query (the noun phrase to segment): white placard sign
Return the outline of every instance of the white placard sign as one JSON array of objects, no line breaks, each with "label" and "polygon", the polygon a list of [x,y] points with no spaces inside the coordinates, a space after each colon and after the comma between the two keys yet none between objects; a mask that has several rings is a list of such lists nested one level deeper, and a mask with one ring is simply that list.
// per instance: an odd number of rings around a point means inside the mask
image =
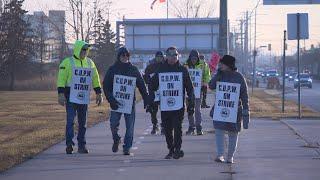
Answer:
[{"label": "white placard sign", "polygon": [[183,106],[183,79],[182,72],[169,72],[167,73],[159,73],[159,80],[160,100],[160,107],[161,111],[172,111],[181,109]]},{"label": "white placard sign", "polygon": [[90,102],[90,95],[92,80],[93,71],[92,68],[73,68],[72,71],[72,77],[70,87],[70,102],[78,104],[89,104]]},{"label": "white placard sign", "polygon": [[201,94],[202,78],[202,70],[200,69],[189,69],[189,74],[194,87],[194,90],[195,98],[200,98]]},{"label": "white placard sign", "polygon": [[122,113],[131,114],[132,110],[134,97],[136,85],[136,78],[134,77],[119,75],[114,75],[113,90],[113,95],[117,101],[121,104],[117,110],[111,110],[113,111]]},{"label": "white placard sign", "polygon": [[240,84],[236,83],[218,82],[217,82],[215,106],[214,107],[214,111],[213,120],[216,121],[228,122],[232,123],[236,123],[237,121],[238,105],[239,101],[240,89]]}]

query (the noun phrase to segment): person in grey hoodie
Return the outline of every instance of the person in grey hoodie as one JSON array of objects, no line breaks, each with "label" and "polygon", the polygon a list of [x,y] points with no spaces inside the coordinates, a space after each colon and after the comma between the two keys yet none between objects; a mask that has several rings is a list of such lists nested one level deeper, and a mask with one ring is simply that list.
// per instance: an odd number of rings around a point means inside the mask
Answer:
[{"label": "person in grey hoodie", "polygon": [[[235,58],[229,55],[225,55],[220,61],[220,67],[216,75],[210,80],[209,84],[209,88],[213,90],[216,89],[217,82],[221,82],[236,83],[240,84],[240,90],[238,110],[237,119],[236,123],[217,121],[213,121],[214,127],[215,128],[216,144],[217,157],[216,157],[215,161],[218,162],[234,163],[233,159],[235,151],[236,151],[238,138],[238,134],[241,130],[241,123],[244,129],[248,129],[249,121],[250,121],[249,100],[246,81],[242,74],[238,72],[235,63]],[[227,158],[225,161],[224,154],[224,138],[226,132],[229,138]],[[209,114],[213,117],[214,106]]]}]

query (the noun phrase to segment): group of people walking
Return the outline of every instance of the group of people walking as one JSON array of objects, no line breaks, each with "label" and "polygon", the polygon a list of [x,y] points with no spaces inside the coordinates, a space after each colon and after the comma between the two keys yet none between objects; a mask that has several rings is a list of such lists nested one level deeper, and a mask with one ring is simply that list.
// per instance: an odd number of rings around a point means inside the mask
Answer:
[{"label": "group of people walking", "polygon": [[[90,101],[90,92],[93,87],[96,94],[96,101],[97,105],[101,105],[103,101],[102,88],[106,98],[110,105],[111,110],[110,117],[110,128],[112,133],[113,141],[112,151],[115,153],[119,151],[119,146],[123,141],[123,155],[131,155],[130,150],[133,142],[135,118],[135,102],[136,98],[135,91],[137,87],[143,99],[144,107],[151,115],[151,121],[153,125],[151,134],[155,134],[160,133],[165,135],[168,152],[164,159],[178,159],[183,157],[184,153],[182,149],[182,125],[184,117],[185,108],[188,114],[189,127],[185,135],[203,135],[201,108],[210,108],[206,103],[206,95],[208,87],[213,90],[217,88],[217,83],[222,82],[227,82],[239,84],[240,86],[238,109],[236,122],[225,122],[217,120],[213,120],[215,130],[217,153],[216,162],[224,162],[233,163],[233,157],[236,149],[238,137],[241,127],[248,128],[250,118],[248,97],[246,81],[240,73],[236,69],[234,56],[225,55],[221,60],[217,72],[210,72],[210,68],[204,60],[204,56],[199,54],[198,50],[192,50],[185,64],[181,64],[179,60],[179,53],[177,47],[169,47],[164,54],[160,51],[156,53],[155,57],[146,68],[143,76],[137,68],[130,61],[130,52],[124,46],[118,49],[116,62],[107,70],[101,87],[99,75],[94,63],[88,56],[90,45],[83,41],[77,40],[74,45],[74,51],[73,56],[65,59],[60,63],[57,84],[59,104],[66,107],[67,120],[66,127],[66,153],[71,155],[74,151],[74,144],[73,140],[74,132],[74,119],[77,114],[79,129],[77,137],[79,153],[88,153],[85,136],[86,129],[88,105]],[[121,117],[123,113],[126,127],[125,137],[122,139],[118,133]],[[226,159],[224,157],[224,136],[226,132],[229,136],[229,143]],[[157,113],[160,109],[161,123],[157,120]],[[214,112],[214,106],[210,111]]]}]

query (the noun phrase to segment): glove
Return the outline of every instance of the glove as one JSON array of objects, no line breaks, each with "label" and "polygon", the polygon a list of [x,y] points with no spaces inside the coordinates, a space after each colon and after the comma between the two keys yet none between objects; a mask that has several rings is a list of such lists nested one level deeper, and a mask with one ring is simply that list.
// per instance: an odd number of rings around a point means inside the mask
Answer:
[{"label": "glove", "polygon": [[58,96],[58,104],[62,106],[64,106],[66,102],[66,97],[65,99],[64,93],[59,93]]},{"label": "glove", "polygon": [[112,110],[117,110],[121,104],[116,100],[114,100],[110,102],[110,106]]},{"label": "glove", "polygon": [[96,103],[99,107],[103,101],[103,97],[101,93],[97,94],[96,95]]},{"label": "glove", "polygon": [[248,129],[248,127],[250,120],[250,114],[248,109],[243,109],[242,115],[243,121],[243,127],[244,129]]}]

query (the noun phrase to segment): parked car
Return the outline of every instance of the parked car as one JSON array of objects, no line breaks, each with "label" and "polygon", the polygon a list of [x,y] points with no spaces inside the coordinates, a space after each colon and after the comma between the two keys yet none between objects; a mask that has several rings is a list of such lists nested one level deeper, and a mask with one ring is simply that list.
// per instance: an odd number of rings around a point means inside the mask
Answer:
[{"label": "parked car", "polygon": [[[307,86],[305,87],[312,88],[312,79],[310,75],[306,73],[302,73],[301,75],[300,73],[300,87]],[[294,88],[297,88],[298,86],[299,81],[298,78],[298,74],[297,74],[294,80]]]}]

